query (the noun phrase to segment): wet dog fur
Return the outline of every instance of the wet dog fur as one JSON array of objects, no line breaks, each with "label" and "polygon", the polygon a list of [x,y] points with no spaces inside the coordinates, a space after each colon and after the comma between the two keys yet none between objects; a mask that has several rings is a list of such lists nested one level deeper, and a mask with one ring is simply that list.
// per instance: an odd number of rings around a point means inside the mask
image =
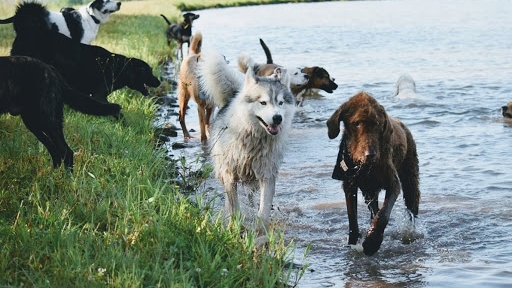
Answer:
[{"label": "wet dog fur", "polygon": [[[95,100],[70,87],[55,68],[31,57],[17,56],[0,57],[0,114],[9,113],[14,116],[20,115],[25,125],[47,149],[51,156],[54,168],[59,167],[63,161],[65,166],[72,171],[73,165],[73,152],[66,143],[63,132],[63,106],[65,101],[72,108],[78,110],[88,109],[88,104],[83,104]],[[116,104],[107,104],[97,103],[93,110],[87,110],[87,114],[94,113],[98,115],[111,115],[120,111],[120,106]]]},{"label": "wet dog fur", "polygon": [[[59,12],[49,11],[42,5],[36,2],[23,2],[18,5],[14,16],[4,20],[0,20],[0,24],[11,23],[15,21],[34,21],[44,23],[47,29],[56,32],[60,33],[79,42],[86,44],[90,44],[95,38],[98,32],[100,24],[106,23],[111,14],[120,10],[121,2],[106,0],[95,0],[76,10],[72,8],[64,8]],[[42,6],[47,13],[38,14],[34,14],[32,10],[39,10]],[[42,17],[38,19],[33,19],[34,16]]]},{"label": "wet dog fur", "polygon": [[187,43],[187,48],[190,49],[190,40],[192,37],[192,27],[194,20],[196,20],[201,16],[192,12],[188,12],[183,15],[183,22],[179,23],[171,23],[162,13],[161,16],[166,22],[168,26],[166,30],[167,44],[170,46],[171,41],[173,40],[177,42],[177,51],[181,54],[177,56],[183,59],[183,49],[182,47],[184,43]]},{"label": "wet dog fur", "polygon": [[[340,134],[340,123],[343,122],[344,128],[338,158],[333,175],[334,179],[343,180],[343,189],[345,193],[349,223],[349,245],[355,245],[360,236],[357,218],[357,190],[360,189],[371,212],[371,225],[362,244],[365,254],[372,255],[378,251],[383,240],[384,230],[388,223],[392,209],[402,188],[406,207],[410,211],[412,220],[417,216],[420,198],[418,157],[415,144],[412,135],[405,125],[397,119],[388,116],[384,108],[369,93],[359,92],[339,107],[327,121],[329,139],[335,139]],[[380,209],[378,203],[378,196],[381,189],[386,189],[385,201]]]},{"label": "wet dog fur", "polygon": [[[269,228],[272,203],[275,191],[276,178],[283,158],[287,140],[295,110],[294,98],[289,89],[274,77],[262,77],[256,76],[251,66],[245,75],[228,66],[221,54],[209,60],[210,64],[204,65],[200,79],[200,85],[205,92],[210,95],[220,110],[214,118],[211,127],[211,138],[209,142],[216,177],[221,181],[227,194],[225,201],[225,209],[233,218],[240,214],[240,205],[238,200],[237,185],[242,184],[260,190],[260,203],[257,215],[261,225],[257,229],[260,233]],[[242,75],[242,85],[239,84],[240,75]]]}]

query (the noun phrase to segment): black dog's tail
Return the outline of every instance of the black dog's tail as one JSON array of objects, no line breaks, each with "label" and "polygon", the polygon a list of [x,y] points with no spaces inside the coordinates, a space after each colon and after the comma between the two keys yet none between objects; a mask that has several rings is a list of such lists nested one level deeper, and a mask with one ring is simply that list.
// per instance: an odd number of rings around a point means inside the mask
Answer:
[{"label": "black dog's tail", "polygon": [[273,61],[270,50],[269,49],[263,40],[260,37],[260,43],[265,53],[267,60],[267,64],[273,64]]},{"label": "black dog's tail", "polygon": [[160,14],[161,18],[162,16],[163,18],[167,23],[168,25],[172,25],[172,23],[162,14]]},{"label": "black dog's tail", "polygon": [[12,16],[12,17],[5,19],[0,19],[0,24],[6,24],[13,23],[15,18],[15,16]]},{"label": "black dog's tail", "polygon": [[17,35],[25,35],[34,33],[35,34],[52,30],[52,24],[47,21],[48,11],[44,5],[36,2],[23,2],[16,7],[15,15],[12,17],[4,20],[0,20],[0,23],[13,23],[13,27]]},{"label": "black dog's tail", "polygon": [[98,116],[113,116],[118,119],[121,109],[121,105],[115,104],[102,102],[94,98],[69,87],[66,87],[64,93],[64,101],[67,105],[73,109],[81,112],[85,114],[93,115]]}]

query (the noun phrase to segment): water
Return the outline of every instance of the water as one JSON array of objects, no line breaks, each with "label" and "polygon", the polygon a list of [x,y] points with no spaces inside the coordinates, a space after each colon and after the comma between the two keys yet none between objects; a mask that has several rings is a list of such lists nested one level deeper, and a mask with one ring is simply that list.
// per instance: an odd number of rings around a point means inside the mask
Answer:
[{"label": "water", "polygon": [[[271,49],[275,63],[287,66],[322,66],[335,78],[339,88],[332,94],[322,93],[319,99],[307,99],[296,115],[287,151],[277,184],[274,219],[283,225],[286,239],[296,244],[295,263],[309,263],[309,269],[299,283],[298,287],[512,287],[512,181],[509,162],[512,157],[512,126],[501,118],[500,107],[512,98],[512,2],[505,0],[475,1],[420,1],[375,1],[289,4],[218,9],[195,11],[202,16],[194,23],[194,29],[203,32],[203,50],[219,50],[235,65],[238,54],[243,51],[249,52],[257,62],[265,62],[265,56],[259,44],[259,38],[263,39]],[[341,182],[330,178],[335,163],[340,139],[328,140],[325,122],[342,103],[361,89],[372,93],[391,115],[400,118],[410,129],[416,141],[419,155],[422,198],[416,231],[420,236],[413,244],[402,244],[401,240],[405,207],[402,200],[397,201],[380,251],[370,258],[359,250],[346,246],[348,239],[348,222]],[[420,99],[393,99],[395,82],[403,71],[415,78]],[[185,149],[172,151],[191,160],[203,152],[199,139],[192,139]],[[359,221],[363,234],[368,225],[369,213],[359,195]],[[187,120],[188,127],[199,131],[195,104],[191,100]],[[205,193],[222,196],[222,189],[216,179],[209,179],[204,187]],[[308,245],[312,246],[308,258],[302,260],[302,254]],[[181,134],[172,141],[184,142]]]}]

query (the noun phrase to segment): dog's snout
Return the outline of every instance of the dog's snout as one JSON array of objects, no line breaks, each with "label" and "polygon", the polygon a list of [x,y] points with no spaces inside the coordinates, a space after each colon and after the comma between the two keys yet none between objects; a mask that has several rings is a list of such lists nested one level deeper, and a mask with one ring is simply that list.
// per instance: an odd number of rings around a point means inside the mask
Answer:
[{"label": "dog's snout", "polygon": [[282,116],[279,114],[277,114],[273,116],[272,119],[274,123],[274,124],[278,125],[282,123]]}]

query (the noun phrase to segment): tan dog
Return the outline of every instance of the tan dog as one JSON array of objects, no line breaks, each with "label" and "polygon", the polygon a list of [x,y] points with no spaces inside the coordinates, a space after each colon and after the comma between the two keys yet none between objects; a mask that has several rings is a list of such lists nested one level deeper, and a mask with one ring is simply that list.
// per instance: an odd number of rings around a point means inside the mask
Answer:
[{"label": "tan dog", "polygon": [[[337,160],[332,177],[343,182],[349,221],[349,245],[355,245],[360,236],[357,218],[357,190],[360,188],[371,213],[371,224],[363,244],[364,254],[373,255],[379,249],[383,240],[384,230],[388,223],[392,208],[402,188],[406,206],[413,216],[417,217],[420,197],[418,158],[414,141],[412,135],[405,125],[397,119],[388,116],[384,108],[370,95],[364,92],[360,92],[351,98],[337,109],[327,122],[329,139],[335,139],[340,132],[340,122],[344,123],[344,130]],[[380,210],[378,204],[378,196],[381,189],[386,189],[385,200]]]},{"label": "tan dog", "polygon": [[179,120],[185,139],[189,139],[190,135],[187,129],[185,121],[186,112],[190,98],[193,98],[198,107],[198,113],[200,128],[200,133],[201,141],[203,142],[207,141],[211,115],[214,110],[214,104],[205,97],[201,97],[196,74],[198,63],[201,56],[202,36],[201,32],[197,31],[192,39],[189,54],[181,63],[179,77],[177,92],[178,92],[179,111]]},{"label": "tan dog", "polygon": [[512,101],[509,101],[506,106],[502,106],[502,113],[503,117],[510,119],[512,119]]}]

